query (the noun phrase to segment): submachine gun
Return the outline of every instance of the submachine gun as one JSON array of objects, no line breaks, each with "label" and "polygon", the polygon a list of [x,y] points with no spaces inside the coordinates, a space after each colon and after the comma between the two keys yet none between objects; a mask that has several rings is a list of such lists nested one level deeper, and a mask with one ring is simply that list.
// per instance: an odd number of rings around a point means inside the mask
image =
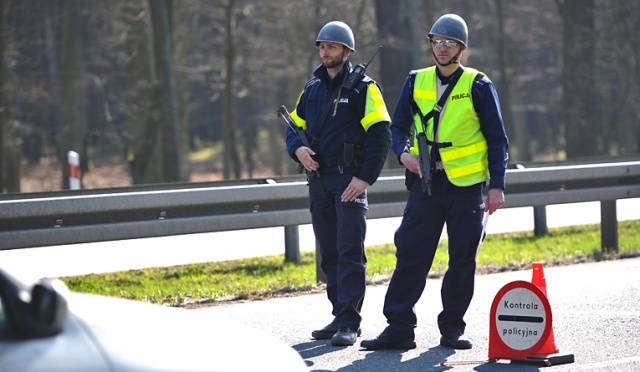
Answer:
[{"label": "submachine gun", "polygon": [[422,175],[420,179],[423,193],[427,193],[427,195],[431,196],[431,171],[430,162],[427,144],[427,139],[425,134],[426,133],[422,132],[417,135],[418,148],[419,152],[420,168]]},{"label": "submachine gun", "polygon": [[[288,125],[291,130],[295,133],[298,138],[305,147],[311,148],[306,134],[302,128],[298,127],[294,121],[291,117],[286,107],[283,104],[278,110],[278,114],[283,118]],[[298,172],[301,173],[303,169],[303,166],[300,162],[298,165]],[[321,176],[317,170],[314,173],[315,177],[319,178]]]}]

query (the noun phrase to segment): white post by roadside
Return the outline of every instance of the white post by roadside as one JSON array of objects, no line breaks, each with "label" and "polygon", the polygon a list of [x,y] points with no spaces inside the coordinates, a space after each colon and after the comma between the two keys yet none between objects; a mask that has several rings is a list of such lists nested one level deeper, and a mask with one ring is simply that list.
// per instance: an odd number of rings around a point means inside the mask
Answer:
[{"label": "white post by roadside", "polygon": [[79,154],[74,151],[68,151],[68,160],[69,182],[69,188],[72,190],[76,190],[81,188],[80,179],[80,167]]}]

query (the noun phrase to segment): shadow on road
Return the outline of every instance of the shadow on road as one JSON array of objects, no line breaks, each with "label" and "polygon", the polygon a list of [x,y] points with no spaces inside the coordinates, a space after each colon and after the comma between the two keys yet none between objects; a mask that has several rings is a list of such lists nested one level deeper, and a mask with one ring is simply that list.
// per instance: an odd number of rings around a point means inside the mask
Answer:
[{"label": "shadow on road", "polygon": [[[427,350],[417,358],[403,361],[403,350],[391,350],[367,351],[359,348],[358,352],[366,353],[364,359],[355,359],[352,364],[335,370],[342,372],[383,371],[445,371],[454,367],[448,366],[440,366],[440,363],[456,352],[452,350],[441,346],[437,346]],[[320,340],[312,340],[312,341],[299,344],[293,346],[307,363],[311,371],[318,372],[326,372],[331,370],[321,369],[314,369],[313,363],[310,359],[333,352],[344,350],[344,347],[336,347],[331,345],[330,341]]]},{"label": "shadow on road", "polygon": [[293,347],[305,360],[327,354],[333,352],[342,350],[344,348],[332,346],[330,340],[317,340],[313,339],[308,342],[301,343],[293,346]]},{"label": "shadow on road", "polygon": [[[483,361],[478,360],[474,361],[456,358],[456,351],[439,345],[432,347],[417,357],[407,360],[403,360],[403,350],[391,350],[369,351],[358,348],[357,352],[365,354],[363,359],[354,358],[351,364],[335,369],[314,369],[314,359],[331,353],[344,351],[347,347],[338,347],[332,346],[330,340],[312,340],[292,346],[299,353],[313,372],[356,372],[379,371],[419,372],[461,370],[484,372],[504,371],[533,372],[541,370],[536,366],[523,364],[501,363],[491,363],[487,360]],[[336,358],[344,358],[344,356],[335,355]]]}]

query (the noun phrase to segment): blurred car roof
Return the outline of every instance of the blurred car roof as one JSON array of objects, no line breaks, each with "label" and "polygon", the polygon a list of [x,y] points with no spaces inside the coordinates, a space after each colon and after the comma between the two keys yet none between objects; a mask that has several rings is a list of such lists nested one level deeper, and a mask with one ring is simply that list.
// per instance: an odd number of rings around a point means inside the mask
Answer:
[{"label": "blurred car roof", "polygon": [[[133,371],[252,371],[256,370],[299,371],[308,371],[305,362],[295,350],[273,335],[235,323],[228,319],[217,319],[205,313],[145,303],[136,301],[70,292],[63,285],[62,293],[69,303],[69,312],[61,332],[56,335],[44,338],[24,339],[0,336],[0,369],[8,371]],[[10,321],[0,307],[0,323]],[[7,275],[1,269],[0,275]],[[55,287],[60,288],[61,281]]]}]

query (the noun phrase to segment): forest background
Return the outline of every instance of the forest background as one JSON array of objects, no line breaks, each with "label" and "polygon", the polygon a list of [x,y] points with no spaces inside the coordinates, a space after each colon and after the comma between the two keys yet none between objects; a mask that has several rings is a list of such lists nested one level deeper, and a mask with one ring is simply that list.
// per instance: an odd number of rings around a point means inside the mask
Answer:
[{"label": "forest background", "polygon": [[[409,71],[434,64],[426,35],[434,21],[446,12],[462,15],[469,27],[469,48],[462,63],[486,73],[496,85],[509,138],[511,163],[563,162],[574,159],[638,157],[640,142],[640,2],[620,0],[354,0],[350,1],[306,0],[0,0],[0,192],[50,191],[68,188],[67,151],[79,152],[84,187],[102,187],[171,182],[268,177],[295,174],[295,164],[286,154],[284,142],[285,125],[275,112],[282,103],[291,109],[319,59],[314,41],[320,28],[329,21],[340,20],[350,25],[356,37],[356,52],[351,58],[354,65],[368,61],[380,44],[383,48],[368,68],[368,74],[381,84],[388,109],[392,114],[401,88]],[[386,168],[399,166],[390,156]],[[29,175],[39,178],[29,184],[24,180]],[[95,174],[101,182],[87,182]]]}]

